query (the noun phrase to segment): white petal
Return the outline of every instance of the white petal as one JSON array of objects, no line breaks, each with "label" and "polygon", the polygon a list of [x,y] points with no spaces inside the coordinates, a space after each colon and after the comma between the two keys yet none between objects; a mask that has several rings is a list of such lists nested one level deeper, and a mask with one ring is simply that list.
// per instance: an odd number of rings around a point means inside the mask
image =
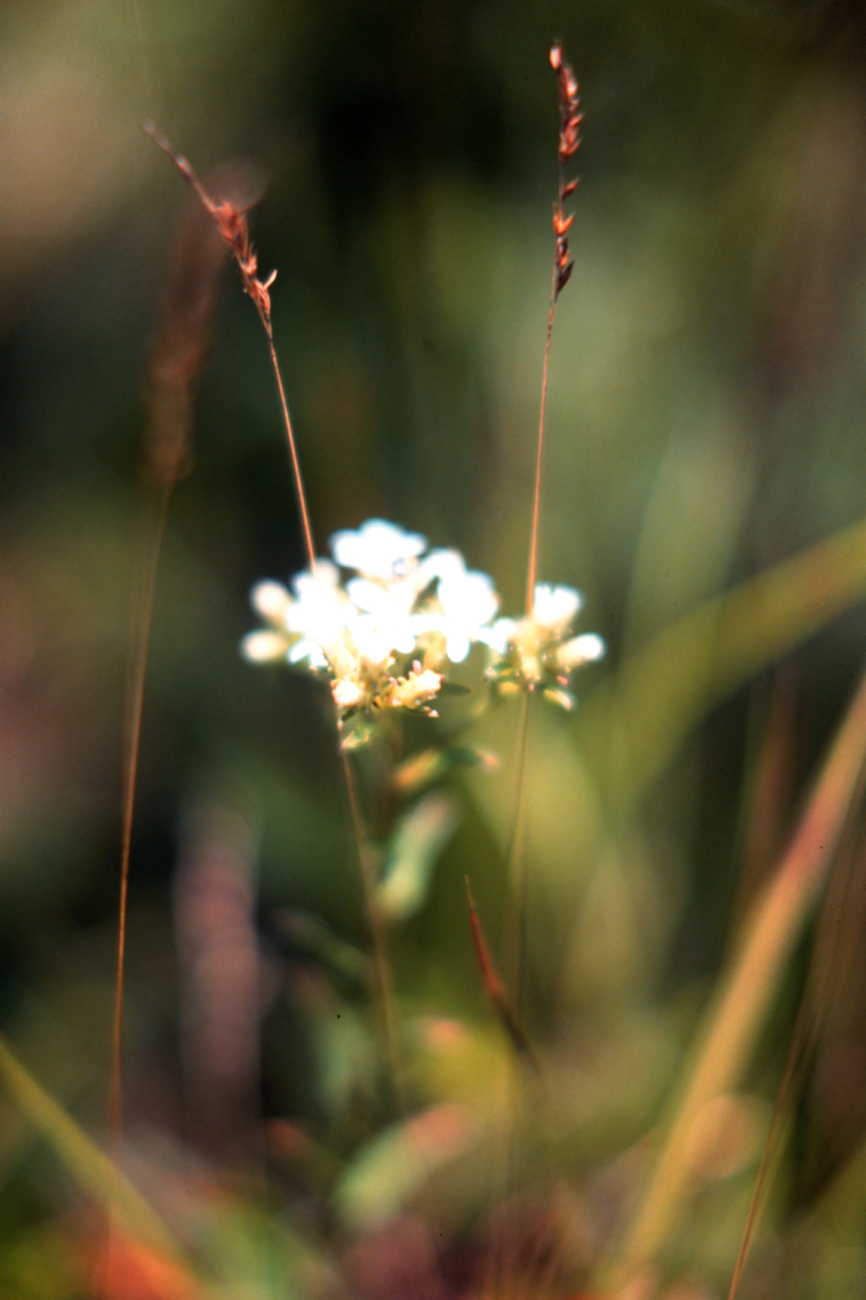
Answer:
[{"label": "white petal", "polygon": [[598,661],[606,655],[606,643],[600,635],[593,633],[580,634],[576,639],[580,650],[587,662]]},{"label": "white petal", "polygon": [[360,657],[370,665],[384,668],[391,659],[394,646],[393,638],[379,628],[372,615],[363,615],[356,620],[352,627],[352,636]]},{"label": "white petal", "polygon": [[354,569],[367,577],[385,579],[401,575],[401,569],[410,561],[416,558],[426,549],[427,541],[422,535],[406,533],[399,527],[381,519],[368,520],[358,531],[344,530],[335,534],[331,539],[331,548],[335,559],[341,566]]},{"label": "white petal", "polygon": [[330,561],[326,559],[316,559],[314,570],[304,570],[295,575],[292,580],[292,588],[299,597],[308,598],[312,596],[319,598],[332,598],[339,590],[339,572],[336,566]]},{"label": "white petal", "polygon": [[263,630],[249,633],[241,640],[241,654],[251,662],[260,663],[279,661],[285,657],[288,646],[286,639],[277,633]]},{"label": "white petal", "polygon": [[311,667],[323,669],[328,667],[328,663],[321,645],[316,641],[307,638],[297,642],[292,647],[288,654],[288,663],[295,664],[307,660]]},{"label": "white petal", "polygon": [[353,604],[360,610],[366,613],[376,614],[387,611],[392,604],[391,592],[380,583],[364,577],[358,577],[350,580],[346,585],[346,592]]},{"label": "white petal", "polygon": [[394,650],[401,654],[410,654],[415,650],[416,642],[416,637],[413,625],[408,622],[394,625],[390,630],[390,637]]},{"label": "white petal", "polygon": [[516,620],[504,617],[497,620],[491,628],[478,630],[477,639],[485,643],[501,655],[505,655],[516,634],[517,628]]},{"label": "white petal", "polygon": [[575,589],[564,585],[552,586],[548,584],[539,584],[535,587],[531,618],[542,627],[561,634],[576,616],[583,604],[583,596]]},{"label": "white petal", "polygon": [[464,632],[451,632],[448,636],[446,644],[446,653],[449,660],[453,663],[459,663],[464,661],[468,655],[471,643],[469,638]]},{"label": "white petal", "polygon": [[426,579],[425,585],[435,578],[448,578],[462,575],[465,571],[465,562],[460,552],[455,549],[438,549],[433,551],[419,563],[419,569]]},{"label": "white petal", "polygon": [[567,642],[560,647],[556,655],[557,661],[563,668],[569,670],[577,667],[585,663],[597,661],[604,657],[606,650],[605,643],[601,637],[593,633],[585,633]]},{"label": "white petal", "polygon": [[349,680],[344,679],[334,683],[332,687],[333,697],[339,708],[346,709],[357,708],[364,702],[365,696],[364,690],[359,684]]},{"label": "white petal", "polygon": [[283,585],[271,580],[265,580],[256,584],[251,591],[250,598],[253,608],[264,618],[270,621],[281,622],[293,599],[288,590]]}]

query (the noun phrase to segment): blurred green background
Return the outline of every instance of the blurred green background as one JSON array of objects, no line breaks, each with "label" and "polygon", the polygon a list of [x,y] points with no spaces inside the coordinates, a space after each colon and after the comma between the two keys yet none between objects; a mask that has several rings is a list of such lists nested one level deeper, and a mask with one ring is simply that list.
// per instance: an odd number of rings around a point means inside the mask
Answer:
[{"label": "blurred green background", "polygon": [[[264,195],[251,220],[263,271],[276,267],[274,322],[319,542],[376,514],[453,547],[494,577],[510,613],[522,600],[555,200],[557,98],[547,50],[561,36],[580,80],[585,119],[571,241],[576,270],[558,308],[552,351],[539,576],[579,587],[587,598],[582,627],[605,635],[610,656],[577,684],[586,701],[630,654],[704,599],[853,523],[864,513],[866,12],[858,0],[582,0],[581,4],[386,0],[6,3],[0,90],[0,1002],[4,1027],[40,1080],[94,1133],[101,1127],[109,1046],[119,850],[124,681],[147,361],[186,187],[140,128],[151,119],[204,175],[230,158],[253,165]],[[195,999],[177,963],[178,873],[212,842],[242,864],[264,962],[262,1092],[257,1091],[255,1029],[238,1049],[266,1117],[305,1125],[344,1160],[377,1123],[356,1102],[367,1049],[321,1029],[338,998],[362,1037],[358,998],[322,976],[321,945],[364,944],[363,910],[340,774],[321,694],[306,680],[246,666],[236,646],[255,621],[246,593],[264,575],[285,581],[304,559],[265,340],[232,266],[223,276],[211,350],[197,390],[194,467],[172,499],[156,595],[133,851],[128,967],[127,1104],[131,1132],[231,1162],[218,1116],[196,1133]],[[531,1023],[573,1071],[569,1140],[538,1153],[534,1173],[578,1179],[611,1163],[655,1122],[737,918],[785,836],[805,781],[836,723],[861,663],[866,620],[853,598],[845,615],[757,660],[755,680],[690,720],[645,784],[604,772],[580,719],[534,712],[529,742]],[[514,710],[499,708],[474,736],[506,758],[500,771],[452,778],[463,813],[423,907],[393,941],[398,1001],[406,1016],[455,1016],[495,1039],[471,954],[462,881],[467,870],[495,948],[503,918],[502,853],[508,829]],[[851,993],[800,1110],[779,1215],[811,1202],[857,1149],[866,1115],[866,1025]],[[62,1200],[32,1150],[27,1122],[9,1105],[0,1134],[0,1234],[10,1295],[20,1294],[21,1242]],[[708,1199],[692,1227],[702,1274],[723,1277],[751,1183],[748,1170],[730,1198]],[[750,1084],[766,1102],[785,1051],[797,976],[763,1040]],[[866,1259],[862,1230],[845,1240],[807,1294],[842,1295]],[[764,822],[749,813],[762,744],[772,732],[781,770]],[[452,1195],[469,1219],[488,1194],[479,1166]],[[483,1054],[454,1092],[487,1086]],[[298,909],[329,927],[298,939]],[[59,1293],[47,1273],[30,1294]],[[418,1095],[451,1095],[427,1079]]]}]

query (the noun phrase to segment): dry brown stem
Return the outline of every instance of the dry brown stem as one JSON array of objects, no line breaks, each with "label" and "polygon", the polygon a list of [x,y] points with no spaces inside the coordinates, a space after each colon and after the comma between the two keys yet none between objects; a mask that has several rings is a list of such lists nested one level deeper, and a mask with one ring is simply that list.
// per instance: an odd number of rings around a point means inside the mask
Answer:
[{"label": "dry brown stem", "polygon": [[246,209],[228,199],[215,199],[208,192],[185,157],[173,149],[170,143],[149,124],[144,128],[157,145],[174,163],[191,186],[213,221],[219,234],[228,247],[238,266],[245,291],[253,301],[266,335],[287,438],[308,566],[314,572],[316,558],[312,531],[297,449],[280,368],[275,348],[271,315],[270,289],[277,275],[276,269],[263,280],[258,277],[258,258],[250,238]]},{"label": "dry brown stem", "polygon": [[114,1152],[119,1149],[122,1130],[122,1028],[127,906],[132,831],[149,638],[158,563],[170,498],[174,487],[189,463],[194,384],[206,352],[218,278],[224,255],[221,244],[202,229],[197,206],[185,214],[174,246],[159,326],[150,357],[148,376],[148,419],[142,455],[142,473],[146,493],[138,535],[125,701],[124,771],[122,781],[122,830],[118,935],[108,1111],[109,1142]]}]

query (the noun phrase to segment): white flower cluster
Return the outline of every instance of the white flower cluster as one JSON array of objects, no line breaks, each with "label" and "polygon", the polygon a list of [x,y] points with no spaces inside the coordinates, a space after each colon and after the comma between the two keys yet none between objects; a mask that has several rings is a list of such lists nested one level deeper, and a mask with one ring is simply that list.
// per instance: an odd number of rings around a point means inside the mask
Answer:
[{"label": "white flower cluster", "polygon": [[503,690],[541,690],[549,699],[567,709],[573,707],[574,700],[568,690],[571,673],[584,664],[602,659],[606,648],[603,639],[594,632],[571,636],[571,625],[582,607],[583,599],[579,591],[564,585],[537,584],[535,588],[531,614],[518,620],[503,618],[495,622],[493,646],[498,653],[488,672]]},{"label": "white flower cluster", "polygon": [[[470,570],[457,550],[429,550],[426,538],[375,518],[356,531],[340,531],[330,540],[334,562],[323,559],[291,580],[291,590],[273,581],[260,582],[252,591],[252,603],[268,627],[249,634],[242,643],[243,652],[252,662],[287,661],[327,675],[341,720],[359,711],[398,708],[434,713],[430,703],[440,691],[447,665],[463,662],[473,643],[485,643],[494,659],[490,671],[497,681],[526,685],[530,689],[546,685],[551,673],[562,686],[572,668],[604,653],[600,637],[587,636],[563,640],[581,601],[578,593],[567,587],[537,587],[532,618],[517,621],[495,617],[501,602],[488,575]],[[344,583],[339,569],[353,571]]]},{"label": "white flower cluster", "polygon": [[[291,664],[302,664],[328,675],[341,719],[359,710],[393,708],[416,709],[431,713],[430,702],[440,691],[446,662],[459,663],[467,657],[472,642],[486,639],[500,602],[489,576],[467,570],[460,554],[452,550],[427,551],[427,539],[375,518],[356,531],[338,532],[330,541],[335,564],[325,559],[293,579],[290,591],[276,582],[261,582],[252,591],[252,604],[269,625],[267,630],[250,633],[243,642],[244,655],[257,662],[285,659]],[[340,568],[355,572],[344,584],[341,580]]]}]

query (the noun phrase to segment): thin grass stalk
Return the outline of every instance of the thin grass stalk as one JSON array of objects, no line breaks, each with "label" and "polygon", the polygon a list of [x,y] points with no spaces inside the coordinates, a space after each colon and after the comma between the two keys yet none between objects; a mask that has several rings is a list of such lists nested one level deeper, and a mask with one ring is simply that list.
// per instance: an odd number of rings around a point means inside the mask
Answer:
[{"label": "thin grass stalk", "polygon": [[790,664],[783,664],[773,674],[763,728],[747,802],[748,817],[743,839],[742,864],[734,916],[741,916],[749,899],[766,879],[784,845],[786,827],[789,823],[797,756],[796,733],[796,712],[800,695],[800,684]]},{"label": "thin grass stalk", "polygon": [[679,1103],[638,1214],[621,1249],[609,1289],[619,1295],[632,1277],[652,1265],[671,1227],[688,1179],[688,1145],[696,1118],[705,1104],[736,1086],[773,997],[787,959],[811,907],[826,878],[866,755],[866,681],[864,677],[834,742],[804,814],[778,870],[746,921],[741,944],[708,1015],[702,1045]]},{"label": "thin grass stalk", "polygon": [[258,277],[258,258],[250,239],[246,211],[229,199],[213,200],[186,158],[180,154],[149,123],[143,128],[157,145],[176,165],[212,218],[220,235],[230,250],[238,266],[246,292],[252,299],[267,339],[271,363],[277,386],[281,412],[289,450],[293,480],[300,514],[305,552],[311,573],[315,568],[316,556],[312,530],[298,452],[274,341],[269,290],[277,276],[273,270],[264,282]]},{"label": "thin grass stalk", "polygon": [[125,700],[122,794],[122,822],[118,934],[108,1107],[109,1150],[118,1153],[122,1135],[122,1033],[127,910],[131,847],[145,686],[158,565],[172,491],[189,464],[193,403],[193,386],[207,350],[210,324],[224,252],[196,205],[185,214],[173,250],[159,327],[148,361],[148,418],[143,447],[142,470],[144,497],[134,570],[136,580],[132,600]]},{"label": "thin grass stalk", "polygon": [[[397,1033],[392,981],[384,928],[376,897],[376,872],[368,850],[366,833],[350,754],[340,742],[339,722],[335,711],[335,726],[350,809],[352,829],[361,876],[372,949],[375,995],[379,1009],[385,1059],[388,1063],[398,1112],[405,1113],[402,1065]],[[294,484],[301,517],[303,538],[310,572],[315,572],[315,547],[296,441],[294,435],[280,366],[275,346],[268,298],[263,302],[254,295],[254,301],[267,337],[269,354],[276,383],[289,450]]]},{"label": "thin grass stalk", "polygon": [[274,342],[270,316],[265,317],[260,309],[259,313],[267,334],[269,353],[278,391],[278,395],[289,448],[293,477],[301,518],[303,537],[310,572],[315,572],[315,549],[306,496],[303,483],[299,458],[282,377]]},{"label": "thin grass stalk", "polygon": [[777,1145],[789,1090],[800,1059],[803,1045],[801,1039],[805,1004],[801,1004],[787,1052],[780,1081],[774,1102],[769,1131],[761,1157],[744,1229],[734,1267],[727,1300],[735,1300],[738,1293],[748,1253],[759,1218],[770,1176],[772,1163],[777,1151]]},{"label": "thin grass stalk", "polygon": [[112,1029],[112,1049],[108,1109],[109,1150],[119,1153],[122,1136],[122,1033],[127,909],[131,844],[139,757],[144,695],[156,579],[172,486],[165,485],[150,497],[146,511],[142,534],[140,563],[136,566],[141,578],[140,590],[134,594],[131,620],[132,634],[127,689],[127,714],[122,801],[122,833],[115,990]]},{"label": "thin grass stalk", "polygon": [[[507,927],[508,974],[513,1005],[519,1016],[522,1007],[523,963],[525,943],[525,809],[524,794],[528,723],[529,691],[523,690],[521,697],[515,742],[515,753],[512,797],[513,821],[507,857],[507,873],[510,914]],[[527,619],[531,616],[536,582],[544,441],[550,349],[557,297],[557,268],[554,264],[544,350],[539,422],[537,439],[532,511],[528,552],[525,612]]]},{"label": "thin grass stalk", "polygon": [[[498,1186],[503,1206],[517,1185],[516,1172],[519,1146],[518,1133],[523,1121],[524,1074],[516,1068],[518,1057],[539,1076],[540,1066],[531,1044],[523,1031],[514,1009],[509,991],[497,968],[487,943],[471,891],[469,879],[465,876],[465,883],[472,940],[479,971],[486,996],[497,1015],[512,1049],[506,1061],[506,1075],[509,1103],[505,1109],[507,1120],[503,1132],[503,1139],[496,1147],[496,1166],[493,1183]],[[503,1215],[491,1249],[486,1258],[481,1294],[507,1297],[516,1275],[516,1260],[515,1243]]]},{"label": "thin grass stalk", "polygon": [[[558,190],[553,215],[555,245],[542,371],[542,380],[528,551],[525,609],[526,618],[531,619],[536,586],[542,477],[550,351],[554,318],[559,295],[571,276],[574,261],[569,260],[568,232],[574,217],[565,215],[564,204],[576,189],[577,181],[567,179],[566,169],[581,144],[578,83],[570,66],[564,58],[561,45],[556,42],[550,52],[551,65],[557,74],[560,112],[558,151]],[[509,845],[507,870],[510,916],[507,927],[511,992],[515,1009],[520,1012],[525,921],[525,884],[524,857],[525,835],[524,793],[527,744],[529,684],[524,687],[516,737],[512,807],[514,820]]]},{"label": "thin grass stalk", "polygon": [[180,1258],[181,1254],[177,1241],[150,1204],[133,1186],[104,1152],[86,1135],[69,1115],[45,1090],[27,1070],[4,1037],[0,1034],[0,1079],[8,1092],[84,1191],[98,1202],[108,1203],[124,1228],[139,1241],[155,1248],[174,1258]]},{"label": "thin grass stalk", "polygon": [[355,776],[350,753],[341,744],[340,755],[347,789],[353,833],[357,851],[366,912],[371,935],[374,989],[377,1004],[380,1009],[380,1020],[385,1058],[389,1064],[398,1113],[402,1116],[406,1113],[402,1061],[396,1026],[396,1016],[385,931],[376,893],[376,869],[369,852]]},{"label": "thin grass stalk", "polygon": [[[245,210],[227,199],[214,200],[204,187],[187,159],[178,153],[149,123],[144,129],[157,145],[176,165],[214,221],[216,228],[236,261],[246,292],[253,302],[266,336],[287,441],[308,569],[314,574],[316,566],[316,552],[303,476],[274,338],[269,291],[278,273],[273,270],[264,281],[259,278],[257,254],[252,244]],[[375,871],[368,852],[362,814],[350,757],[340,744],[342,766],[346,783],[354,838],[360,867],[372,947],[375,983],[386,1044],[386,1054],[393,1076],[393,1087],[399,1104],[402,1091],[394,1005],[384,932],[375,897]],[[335,713],[335,731],[339,739],[339,724]]]},{"label": "thin grass stalk", "polygon": [[774,1103],[770,1128],[763,1152],[733,1272],[727,1300],[736,1300],[750,1247],[763,1205],[783,1117],[796,1076],[800,1075],[816,1043],[829,1006],[839,951],[842,922],[862,833],[862,818],[866,793],[866,768],[861,767],[857,789],[852,801],[822,907],[810,963]]},{"label": "thin grass stalk", "polygon": [[539,423],[536,448],[536,457],[533,496],[525,602],[525,612],[527,617],[531,616],[536,582],[542,471],[550,352],[552,332],[557,300],[557,267],[555,263],[553,271],[543,360]]},{"label": "thin grass stalk", "polygon": [[468,876],[465,881],[469,911],[470,929],[478,967],[485,993],[515,1051],[537,1073],[541,1072],[539,1063],[517,1017],[505,983],[499,973],[486,941],[482,925],[477,913],[471,891]]},{"label": "thin grass stalk", "polygon": [[[576,187],[576,181],[568,181],[564,170],[580,145],[577,79],[562,55],[560,44],[554,44],[549,57],[558,78],[560,112],[558,193],[553,216],[555,248],[545,340],[528,551],[525,608],[526,619],[532,618],[536,585],[550,350],[557,301],[574,268],[568,257],[568,233],[573,217],[565,217],[563,204]],[[506,967],[509,994],[501,987],[497,992],[495,972],[484,975],[488,993],[501,1018],[515,1051],[535,1063],[529,1043],[520,1027],[523,999],[526,915],[525,848],[526,833],[525,783],[530,690],[532,683],[524,682],[516,730],[512,793],[513,819],[507,855]],[[487,1283],[507,1298],[517,1285],[515,1245],[504,1221],[492,1263],[493,1277]],[[518,1139],[517,1115],[521,1099],[521,1080],[512,1073],[512,1121],[506,1134],[504,1153],[506,1191],[512,1191],[517,1183]],[[485,971],[483,941],[476,917],[472,931],[480,966]],[[470,910],[475,916],[470,895]]]},{"label": "thin grass stalk", "polygon": [[507,875],[509,894],[509,912],[507,928],[507,976],[513,1008],[517,1016],[521,1014],[523,995],[523,975],[526,923],[525,906],[526,902],[525,857],[526,813],[524,796],[529,708],[529,692],[524,690],[521,694],[516,733],[512,794],[513,822],[507,856]]},{"label": "thin grass stalk", "polygon": [[866,517],[742,582],[725,592],[705,599],[687,613],[669,623],[632,654],[582,702],[577,721],[583,750],[594,757],[602,796],[620,822],[629,819],[689,733],[710,709],[861,599],[866,589]]}]

